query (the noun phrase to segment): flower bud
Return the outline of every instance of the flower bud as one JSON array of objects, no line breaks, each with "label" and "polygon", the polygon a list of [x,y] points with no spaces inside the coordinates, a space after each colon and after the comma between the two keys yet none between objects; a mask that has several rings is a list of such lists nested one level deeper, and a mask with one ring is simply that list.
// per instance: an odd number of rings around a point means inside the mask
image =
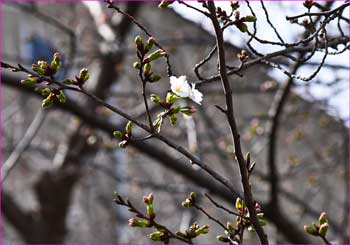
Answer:
[{"label": "flower bud", "polygon": [[133,126],[131,121],[128,121],[128,122],[125,127],[125,130],[126,134],[131,135],[132,131],[132,126]]},{"label": "flower bud", "polygon": [[88,70],[87,68],[84,68],[80,70],[79,75],[79,81],[80,79],[83,83],[85,82],[89,79],[89,75]]},{"label": "flower bud", "polygon": [[156,82],[160,80],[161,78],[162,77],[158,74],[153,74],[155,75],[152,75],[150,79],[152,83],[153,82]]},{"label": "flower bud", "polygon": [[237,198],[235,204],[235,208],[239,211],[243,211],[244,205],[244,203],[242,199],[238,197]]},{"label": "flower bud", "polygon": [[38,80],[38,78],[36,77],[29,76],[29,77],[25,79],[20,81],[22,85],[28,86],[32,86],[36,84],[37,84]]},{"label": "flower bud", "polygon": [[247,32],[248,28],[248,27],[245,23],[241,22],[238,22],[236,25],[237,28],[243,33]]},{"label": "flower bud", "polygon": [[195,230],[195,234],[197,235],[206,234],[209,232],[209,227],[210,229],[209,225],[204,225],[206,226],[203,226]]},{"label": "flower bud", "polygon": [[179,231],[178,231],[174,234],[177,236],[182,238],[186,238],[186,235],[183,233]]},{"label": "flower bud", "polygon": [[186,208],[189,207],[193,206],[192,205],[192,204],[191,200],[187,198],[186,200],[182,202],[182,206]]},{"label": "flower bud", "polygon": [[255,16],[249,15],[247,16],[245,16],[245,21],[248,22],[256,22],[257,18]]},{"label": "flower bud", "polygon": [[314,226],[308,225],[304,225],[304,228],[305,232],[306,232],[311,235],[316,236],[318,236],[318,232]]},{"label": "flower bud", "polygon": [[155,39],[152,37],[150,37],[147,42],[145,49],[145,52],[147,52],[152,49],[152,48],[155,43]]},{"label": "flower bud", "polygon": [[224,243],[228,243],[231,241],[229,239],[223,236],[220,235],[216,237],[217,240]]},{"label": "flower bud", "polygon": [[176,123],[177,122],[177,118],[175,114],[171,114],[170,116],[169,114],[169,121],[172,126],[174,126]]},{"label": "flower bud", "polygon": [[136,36],[134,42],[135,40],[135,43],[138,47],[142,45],[143,44],[143,40],[141,36],[137,35],[139,36]]},{"label": "flower bud", "polygon": [[133,218],[130,218],[129,221],[129,226],[133,227],[137,227],[138,225],[138,223],[137,219]]},{"label": "flower bud", "polygon": [[234,14],[235,19],[238,20],[239,20],[240,16],[240,12],[239,11],[235,11]]},{"label": "flower bud", "polygon": [[257,213],[262,213],[262,209],[260,204],[256,202],[255,204],[255,208]]},{"label": "flower bud", "polygon": [[246,62],[249,58],[248,52],[245,50],[241,50],[241,51],[237,56],[240,60],[242,62]]},{"label": "flower bud", "polygon": [[162,0],[160,4],[159,3],[158,8],[166,8],[167,7],[175,1],[166,0]]},{"label": "flower bud", "polygon": [[120,131],[114,131],[113,134],[114,137],[121,140],[123,138],[124,134]]},{"label": "flower bud", "polygon": [[196,193],[195,192],[191,192],[190,194],[190,198],[192,202],[195,202],[196,198]]},{"label": "flower bud", "polygon": [[74,84],[74,80],[68,78],[64,78],[66,79],[62,80],[62,83],[70,85],[70,84]]},{"label": "flower bud", "polygon": [[235,10],[239,8],[239,1],[234,1],[236,2],[231,1],[231,5],[230,3],[232,10]]},{"label": "flower bud", "polygon": [[147,76],[149,73],[151,69],[151,64],[150,63],[146,63],[144,66],[144,68],[143,72],[144,76]]},{"label": "flower bud", "polygon": [[329,227],[328,223],[325,223],[321,225],[318,232],[321,237],[325,237],[328,229],[328,225]]},{"label": "flower bud", "polygon": [[177,101],[180,97],[175,94],[171,92],[168,92],[166,96],[166,103],[171,104],[172,104]]},{"label": "flower bud", "polygon": [[128,145],[128,141],[126,140],[124,140],[120,142],[119,145],[120,148],[124,148]]},{"label": "flower bud", "polygon": [[46,96],[50,94],[51,93],[51,89],[46,87],[40,87],[35,90],[35,91],[39,92],[41,95]]},{"label": "flower bud", "polygon": [[45,98],[42,102],[42,107],[47,107],[51,105],[53,101],[53,97],[56,96],[52,93],[51,93],[46,97],[48,98]]},{"label": "flower bud", "polygon": [[160,50],[157,50],[152,53],[148,56],[147,57],[144,61],[146,63],[148,63],[161,57],[165,56],[167,54],[164,50],[158,49]]},{"label": "flower bud", "polygon": [[148,235],[149,238],[154,241],[161,241],[163,238],[165,234],[163,233],[165,232],[159,231],[152,233]]},{"label": "flower bud", "polygon": [[153,94],[152,93],[150,97],[152,102],[158,105],[160,105],[162,102],[162,98],[161,100],[160,96]]},{"label": "flower bud", "polygon": [[230,233],[234,233],[235,230],[233,225],[231,224],[233,223],[227,222],[227,226],[226,224],[227,229]]},{"label": "flower bud", "polygon": [[147,196],[145,196],[144,195],[143,200],[146,204],[152,204],[153,202],[154,197],[153,193],[151,193]]},{"label": "flower bud", "polygon": [[32,70],[38,74],[40,75],[44,75],[44,71],[40,66],[36,64],[32,64]]},{"label": "flower bud", "polygon": [[325,212],[322,212],[319,218],[319,221],[320,225],[321,225],[328,222],[327,216]]},{"label": "flower bud", "polygon": [[133,63],[133,67],[136,69],[140,69],[141,68],[141,64],[140,63],[136,61],[136,62]]},{"label": "flower bud", "polygon": [[56,52],[54,55],[53,59],[50,66],[54,74],[61,68],[61,58],[60,54]]},{"label": "flower bud", "polygon": [[305,2],[304,0],[303,6],[307,8],[308,9],[309,9],[314,5],[314,1],[312,0],[306,0]]},{"label": "flower bud", "polygon": [[60,93],[56,95],[56,97],[59,101],[61,103],[65,103],[66,101],[66,97],[63,92],[64,91],[60,91]]},{"label": "flower bud", "polygon": [[188,106],[187,107],[183,107],[179,110],[184,114],[189,115],[189,116],[196,112],[196,109],[192,107]]}]

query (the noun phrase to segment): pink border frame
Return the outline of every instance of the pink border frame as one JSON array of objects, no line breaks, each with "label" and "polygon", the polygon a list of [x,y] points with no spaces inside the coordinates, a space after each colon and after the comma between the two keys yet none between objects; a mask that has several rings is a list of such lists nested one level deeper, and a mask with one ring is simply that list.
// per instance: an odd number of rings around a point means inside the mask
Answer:
[{"label": "pink border frame", "polygon": [[[11,0],[3,1],[5,0],[0,0],[0,33],[2,33],[2,2],[81,2],[83,1],[67,0],[15,0]],[[130,1],[139,2],[161,2],[154,0],[115,0],[115,2],[126,2]],[[2,128],[0,128],[0,148],[1,150],[0,152],[1,166],[3,162],[2,155]],[[2,244],[2,213],[0,208],[0,244]],[[2,96],[1,75],[2,69],[0,69],[0,107],[2,110]],[[0,41],[0,60],[2,60],[2,38]],[[2,187],[0,182],[0,206],[1,208],[2,202],[1,203],[2,194],[1,196],[2,191]],[[284,0],[264,0],[267,2],[279,2]],[[349,135],[350,135],[350,119],[347,124]],[[331,1],[333,0],[315,0],[319,2],[324,2]],[[286,0],[288,1],[303,2],[303,0]],[[98,1],[102,2],[102,0],[83,0],[86,1]],[[2,113],[0,113],[0,124],[2,121]],[[347,194],[350,199],[350,187]],[[350,209],[349,209],[348,217],[350,221]],[[89,244],[73,244],[76,245],[91,245]],[[349,71],[349,84],[350,82],[350,69]],[[184,0],[187,1],[198,1],[196,0]],[[228,1],[226,0],[214,0],[217,1]],[[350,99],[350,88],[348,94]],[[259,0],[248,0],[251,1],[261,1]],[[13,245],[23,245],[21,244],[10,244]],[[102,245],[112,245],[110,244],[99,244]],[[348,141],[350,146],[350,136]],[[348,61],[350,67],[350,58]],[[350,168],[350,163],[348,163],[348,167]],[[349,10],[349,17],[350,15],[350,8]],[[349,115],[350,113],[350,106],[349,108]],[[337,1],[343,1],[341,0],[334,0]],[[349,230],[345,232],[350,232]],[[1,174],[1,167],[0,172]],[[350,183],[347,184],[350,185]],[[66,244],[69,245],[71,244]]]}]

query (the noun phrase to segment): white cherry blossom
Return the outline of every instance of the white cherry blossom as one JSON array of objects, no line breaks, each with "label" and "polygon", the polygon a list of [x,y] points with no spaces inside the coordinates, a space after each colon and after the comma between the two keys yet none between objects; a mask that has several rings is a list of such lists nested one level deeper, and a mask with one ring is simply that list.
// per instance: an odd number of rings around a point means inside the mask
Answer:
[{"label": "white cherry blossom", "polygon": [[176,76],[171,76],[170,79],[171,88],[172,92],[181,97],[188,97],[190,96],[191,88],[188,83],[186,77],[187,76],[174,77]]},{"label": "white cherry blossom", "polygon": [[170,79],[171,88],[172,92],[179,96],[183,98],[189,98],[195,102],[195,103],[200,104],[203,98],[203,94],[195,88],[195,84],[193,84],[189,85],[186,76],[174,77],[176,76],[171,76]]}]

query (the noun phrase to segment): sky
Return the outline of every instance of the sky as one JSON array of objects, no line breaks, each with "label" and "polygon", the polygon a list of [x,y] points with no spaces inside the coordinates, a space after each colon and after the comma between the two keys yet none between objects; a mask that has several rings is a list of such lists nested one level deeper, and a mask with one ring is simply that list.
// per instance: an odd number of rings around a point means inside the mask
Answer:
[{"label": "sky", "polygon": [[[322,69],[316,78],[323,82],[332,82],[335,78],[343,80],[338,85],[331,88],[315,84],[307,87],[303,86],[298,87],[295,91],[307,99],[319,99],[331,97],[327,111],[331,114],[341,118],[347,122],[349,121],[349,70],[345,69],[336,71],[326,68]],[[284,17],[302,13],[306,11],[301,2],[290,1],[272,2],[264,2],[267,10],[268,10],[271,21],[284,39],[288,42],[292,42],[296,35],[303,32],[303,28],[297,25],[292,25]],[[264,12],[261,7],[261,3],[256,1],[250,2],[257,16],[257,34],[260,38],[278,42],[278,40],[273,30],[268,25]],[[178,3],[171,4],[173,9],[184,17],[193,21],[201,24],[203,28],[212,31],[210,21],[208,18]],[[242,33],[235,28],[232,28],[225,33],[225,39],[235,45],[244,48],[247,40],[247,35],[242,35]],[[327,57],[326,63],[341,65],[348,67],[350,58],[349,51],[339,55]],[[269,45],[254,45],[257,49],[263,53],[267,53],[281,49],[280,48]],[[305,76],[311,75],[316,67],[312,66],[304,66],[299,69],[298,74]],[[278,81],[284,81],[287,77],[280,71],[272,68],[271,75]],[[243,1],[239,10],[242,16],[251,14],[249,10]],[[221,2],[216,2],[217,6],[229,11],[230,7],[228,2],[225,1]],[[319,53],[309,61],[316,62],[320,62],[323,53]],[[201,8],[201,4],[196,2],[186,2],[189,4]],[[329,28],[329,33],[336,29],[336,20],[331,26],[335,28]],[[343,2],[336,2],[333,6],[336,7]],[[301,84],[306,83],[301,81],[296,81],[297,84]],[[349,26],[344,26],[344,30],[349,30]],[[339,92],[335,96],[331,96],[335,91]]]}]

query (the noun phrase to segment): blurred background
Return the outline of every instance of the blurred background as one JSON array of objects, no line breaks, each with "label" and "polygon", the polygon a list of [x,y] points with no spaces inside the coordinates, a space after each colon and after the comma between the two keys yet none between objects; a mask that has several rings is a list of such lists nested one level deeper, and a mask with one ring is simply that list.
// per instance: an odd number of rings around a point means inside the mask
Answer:
[{"label": "blurred background", "polygon": [[[128,227],[128,219],[133,216],[125,208],[116,206],[112,200],[114,190],[127,197],[143,210],[142,196],[153,191],[158,221],[174,230],[184,230],[195,221],[201,225],[210,224],[211,232],[195,242],[202,243],[216,243],[216,236],[225,232],[195,210],[182,208],[181,203],[189,192],[209,193],[219,201],[232,208],[235,200],[223,192],[222,187],[201,170],[192,166],[188,160],[155,139],[138,143],[124,149],[118,148],[118,142],[111,137],[114,130],[123,128],[127,121],[85,97],[70,91],[66,93],[69,101],[65,104],[55,105],[48,109],[41,109],[41,96],[18,83],[26,75],[1,70],[2,110],[1,116],[2,136],[2,193],[1,200],[2,244],[19,243],[151,243],[146,235],[152,231]],[[260,64],[243,71],[243,77],[231,76],[230,81],[233,87],[234,105],[244,151],[249,151],[256,164],[252,178],[253,193],[263,208],[269,223],[266,228],[271,243],[314,243],[320,241],[303,233],[303,225],[317,220],[321,211],[326,211],[330,219],[329,240],[335,243],[347,243],[349,238],[349,176],[348,155],[349,91],[349,51],[336,56],[329,56],[322,71],[309,83],[296,81],[283,112],[276,140],[275,156],[279,178],[279,209],[269,203],[270,185],[268,158],[270,111],[278,92],[288,79],[282,72]],[[38,60],[51,60],[53,53],[59,51],[63,57],[63,68],[56,78],[74,77],[82,67],[87,67],[91,73],[86,88],[99,97],[146,122],[146,118],[141,93],[142,86],[132,64],[137,59],[134,44],[134,36],[144,34],[123,16],[108,8],[102,2],[1,2],[2,60],[12,64],[20,63],[27,67]],[[170,54],[173,71],[177,76],[185,74],[191,83],[197,80],[193,70],[194,66],[209,53],[215,42],[209,20],[177,2],[168,9],[157,9],[157,3],[122,2],[117,5],[140,21]],[[241,191],[239,170],[228,153],[233,149],[226,120],[214,105],[222,105],[224,100],[221,83],[215,82],[199,87],[204,96],[203,106],[188,102],[198,110],[193,117],[179,118],[176,127],[164,124],[163,133],[188,149],[232,182]],[[284,17],[305,12],[302,2],[266,2],[272,22],[287,41],[296,41],[304,30],[301,26],[290,24]],[[229,28],[225,34],[227,60],[230,65],[240,65],[236,55],[243,49],[248,38],[234,28]],[[154,69],[162,75],[162,79],[149,87],[149,93],[164,95],[170,87],[164,60],[159,60]],[[271,40],[275,38],[266,21],[260,2],[252,2],[252,7],[258,15],[258,36]],[[205,198],[200,198],[200,205],[224,223],[236,220],[216,208]],[[296,72],[306,76],[316,68],[322,57],[322,53],[316,55]],[[205,78],[216,74],[216,57],[199,70]],[[265,53],[272,52],[277,48],[253,43],[258,50]],[[258,242],[254,234],[247,234],[247,243]],[[246,4],[241,2],[241,14],[250,14]],[[336,37],[337,33],[332,23],[327,31]],[[288,69],[288,59],[277,60]],[[230,3],[220,2],[218,6],[228,9]],[[341,22],[348,37],[349,24]],[[156,114],[160,109],[151,104],[151,111]],[[334,2],[331,8],[339,6],[342,2]],[[136,135],[143,133],[135,128]],[[190,3],[200,8],[197,2]]]}]

